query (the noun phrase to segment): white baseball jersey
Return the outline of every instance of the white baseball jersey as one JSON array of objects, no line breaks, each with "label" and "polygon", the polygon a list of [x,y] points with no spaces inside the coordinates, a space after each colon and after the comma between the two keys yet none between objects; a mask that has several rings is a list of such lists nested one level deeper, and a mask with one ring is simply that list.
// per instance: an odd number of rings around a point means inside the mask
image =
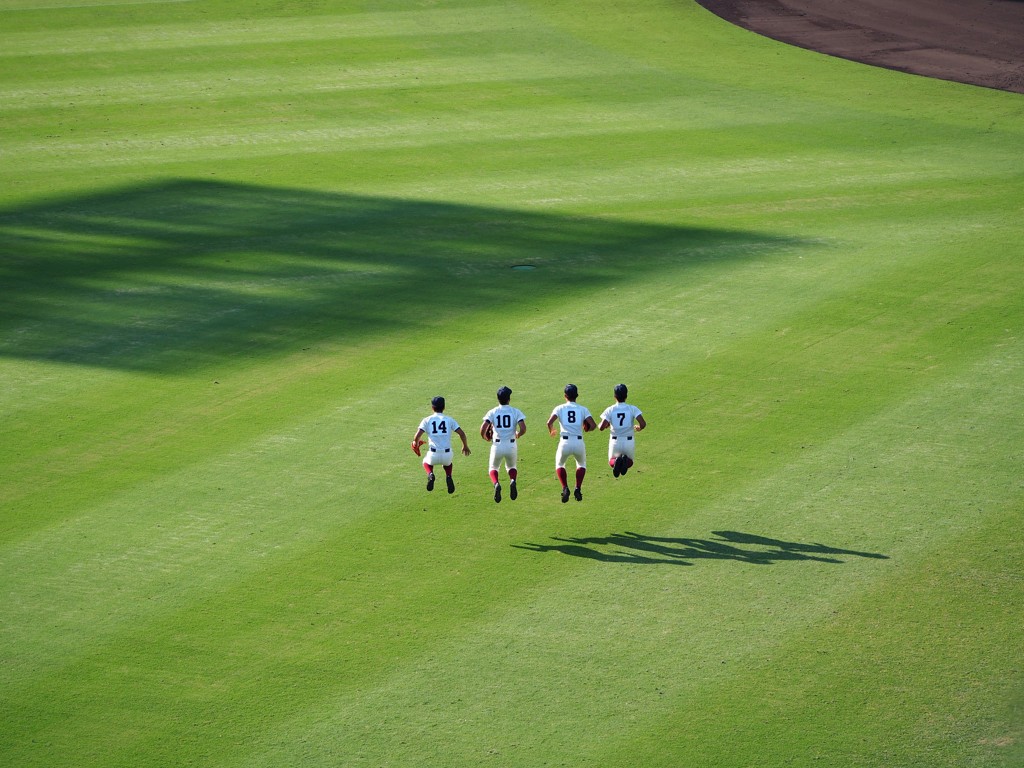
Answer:
[{"label": "white baseball jersey", "polygon": [[486,413],[483,420],[491,423],[494,429],[493,440],[504,442],[514,439],[519,421],[525,421],[525,416],[520,410],[510,405],[499,405]]},{"label": "white baseball jersey", "polygon": [[575,402],[567,402],[553,409],[552,416],[556,417],[560,425],[562,434],[573,438],[583,436],[583,425],[587,418],[591,418],[591,414],[587,408]]},{"label": "white baseball jersey", "polygon": [[520,420],[525,421],[525,416],[521,411],[509,405],[499,405],[488,412],[484,417],[484,422],[490,422],[494,428],[489,459],[489,470],[498,470],[503,460],[507,469],[517,469],[517,447],[515,437],[517,426]]},{"label": "white baseball jersey", "polygon": [[434,413],[423,419],[418,428],[423,430],[428,440],[430,451],[450,456],[452,447],[451,440],[453,432],[460,428],[458,423],[452,418],[441,413]]},{"label": "white baseball jersey", "polygon": [[642,411],[634,405],[617,402],[604,410],[601,416],[601,421],[608,421],[610,425],[611,437],[616,438],[632,435],[634,431],[633,426],[637,417],[642,415]]}]

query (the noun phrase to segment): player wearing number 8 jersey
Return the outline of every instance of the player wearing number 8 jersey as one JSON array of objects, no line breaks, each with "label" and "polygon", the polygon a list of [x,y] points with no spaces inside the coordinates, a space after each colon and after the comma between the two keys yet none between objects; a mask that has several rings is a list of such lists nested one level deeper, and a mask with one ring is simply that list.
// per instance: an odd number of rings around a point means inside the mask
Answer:
[{"label": "player wearing number 8 jersey", "polygon": [[433,413],[422,420],[412,441],[411,448],[418,456],[422,456],[420,447],[425,443],[421,438],[426,434],[428,447],[427,454],[423,459],[423,465],[428,477],[426,489],[432,492],[435,481],[434,468],[439,465],[444,467],[448,494],[454,493],[455,487],[452,475],[452,453],[451,437],[453,433],[459,436],[462,442],[462,453],[467,456],[471,454],[465,433],[454,419],[444,414],[445,398],[438,396],[431,400]]},{"label": "player wearing number 8 jersey", "polygon": [[[596,429],[596,424],[588,409],[577,403],[578,389],[573,383],[565,387],[564,394],[566,402],[553,410],[547,422],[549,433],[559,439],[555,464],[557,477],[562,487],[561,499],[564,504],[569,498],[568,478],[566,466],[569,456],[574,459],[576,466],[574,495],[577,501],[582,501],[582,484],[586,471],[586,450],[582,433]],[[560,430],[554,430],[556,420],[560,426]]]},{"label": "player wearing number 8 jersey", "polygon": [[640,409],[625,402],[629,391],[624,383],[614,387],[615,404],[605,409],[601,416],[600,430],[611,429],[609,441],[609,464],[612,468],[614,477],[624,475],[634,465],[635,455],[635,446],[634,433],[643,430],[647,425]]},{"label": "player wearing number 8 jersey", "polygon": [[499,480],[499,471],[503,460],[510,480],[509,494],[511,499],[516,500],[518,495],[517,486],[517,441],[526,431],[525,416],[521,411],[510,405],[512,390],[506,386],[502,386],[497,392],[498,406],[487,412],[484,416],[480,431],[482,439],[491,441],[489,468],[489,475],[494,488],[494,501],[500,503],[502,490]]}]

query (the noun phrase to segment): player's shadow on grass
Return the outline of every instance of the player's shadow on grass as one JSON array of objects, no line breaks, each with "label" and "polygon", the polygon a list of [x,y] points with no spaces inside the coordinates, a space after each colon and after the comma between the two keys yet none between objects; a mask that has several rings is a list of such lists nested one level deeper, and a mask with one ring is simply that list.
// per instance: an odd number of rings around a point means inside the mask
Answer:
[{"label": "player's shadow on grass", "polygon": [[886,555],[838,548],[818,543],[798,543],[733,531],[713,531],[713,539],[655,537],[628,531],[603,537],[573,538],[552,537],[553,544],[526,543],[512,546],[539,553],[555,552],[570,556],[612,563],[689,566],[700,560],[727,560],[756,565],[769,565],[782,562],[814,562],[830,564],[840,564],[850,557],[888,559]]},{"label": "player's shadow on grass", "polygon": [[544,305],[682,269],[729,261],[762,258],[779,249],[800,247],[801,241],[757,233],[659,225],[461,205],[193,180],[171,180],[0,210],[0,356],[163,373],[213,366],[223,359],[289,354],[322,341],[348,343],[382,332],[407,328],[448,329],[451,321],[475,312],[482,318]]}]

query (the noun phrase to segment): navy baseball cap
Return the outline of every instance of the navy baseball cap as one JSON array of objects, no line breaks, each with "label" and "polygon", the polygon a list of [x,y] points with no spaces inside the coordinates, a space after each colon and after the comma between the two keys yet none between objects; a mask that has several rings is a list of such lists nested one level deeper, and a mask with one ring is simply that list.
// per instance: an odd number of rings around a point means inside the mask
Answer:
[{"label": "navy baseball cap", "polygon": [[432,399],[431,404],[434,410],[440,412],[444,410],[445,406],[445,398],[441,396],[437,396]]},{"label": "navy baseball cap", "polygon": [[569,384],[564,388],[565,395],[574,400],[578,397],[578,387],[574,384]]},{"label": "navy baseball cap", "polygon": [[626,385],[620,383],[614,387],[614,394],[617,399],[624,400],[626,399],[628,393],[628,389]]},{"label": "navy baseball cap", "polygon": [[512,394],[512,390],[508,386],[503,386],[497,390],[497,396],[498,400],[502,403],[506,403],[509,401]]}]

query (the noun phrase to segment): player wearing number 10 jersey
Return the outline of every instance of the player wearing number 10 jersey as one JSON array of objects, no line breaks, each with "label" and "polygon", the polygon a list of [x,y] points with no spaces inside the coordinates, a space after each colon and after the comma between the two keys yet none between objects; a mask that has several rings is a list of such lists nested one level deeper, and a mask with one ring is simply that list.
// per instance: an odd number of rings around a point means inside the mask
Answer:
[{"label": "player wearing number 10 jersey", "polygon": [[432,492],[435,481],[434,468],[439,465],[444,467],[448,492],[450,494],[456,491],[452,475],[452,453],[451,437],[453,433],[459,436],[462,442],[462,453],[466,456],[471,454],[465,433],[454,419],[444,414],[445,398],[438,396],[431,400],[433,413],[422,420],[412,441],[411,448],[418,456],[422,456],[420,447],[425,442],[419,438],[427,435],[428,451],[423,460],[423,465],[427,475],[427,490]]},{"label": "player wearing number 10 jersey", "polygon": [[517,499],[517,441],[526,431],[525,416],[520,410],[510,405],[512,390],[506,386],[502,386],[497,392],[498,406],[487,412],[484,416],[480,431],[482,439],[491,441],[489,465],[489,475],[494,488],[494,501],[500,503],[502,490],[499,480],[500,464],[504,461],[510,482],[509,495],[512,500]]},{"label": "player wearing number 10 jersey", "polygon": [[[586,471],[586,450],[582,433],[596,429],[596,424],[589,410],[576,402],[578,395],[577,385],[569,384],[564,388],[565,403],[556,407],[551,414],[547,422],[549,433],[559,439],[559,444],[556,454],[556,475],[562,487],[561,499],[564,504],[569,498],[568,479],[566,465],[570,455],[574,460],[576,465],[574,497],[578,501],[582,501],[582,484]],[[555,430],[553,426],[557,420],[561,430]]]},{"label": "player wearing number 10 jersey", "polygon": [[635,454],[634,432],[639,432],[647,426],[640,409],[625,402],[629,391],[624,383],[614,387],[615,404],[605,409],[601,416],[600,430],[611,429],[609,444],[609,464],[612,468],[614,477],[625,475],[634,464]]}]

